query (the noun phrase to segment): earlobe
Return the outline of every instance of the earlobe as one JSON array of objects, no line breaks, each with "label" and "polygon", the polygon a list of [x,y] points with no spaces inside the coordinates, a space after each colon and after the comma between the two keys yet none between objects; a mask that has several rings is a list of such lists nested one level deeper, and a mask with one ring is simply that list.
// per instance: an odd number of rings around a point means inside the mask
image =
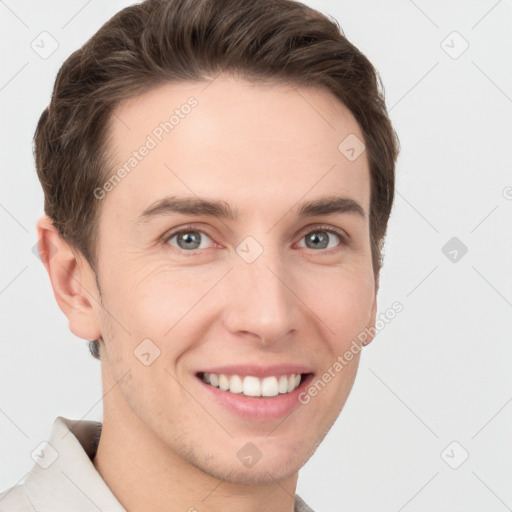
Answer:
[{"label": "earlobe", "polygon": [[77,336],[84,339],[98,339],[101,335],[97,322],[97,305],[98,292],[93,275],[92,270],[83,257],[62,238],[49,217],[45,215],[37,221],[38,247],[40,258],[49,275],[54,295],[59,306],[68,319],[70,330]]}]

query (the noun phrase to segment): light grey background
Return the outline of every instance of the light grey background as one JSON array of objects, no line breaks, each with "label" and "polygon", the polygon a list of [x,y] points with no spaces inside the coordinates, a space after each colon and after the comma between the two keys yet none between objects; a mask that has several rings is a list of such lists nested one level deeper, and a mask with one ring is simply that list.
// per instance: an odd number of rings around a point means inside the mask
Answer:
[{"label": "light grey background", "polygon": [[[512,508],[511,428],[512,424],[511,349],[511,287],[512,133],[512,1],[370,0],[310,1],[304,2],[338,19],[347,37],[375,64],[384,81],[388,106],[402,145],[398,166],[396,201],[389,228],[378,308],[382,312],[398,299],[405,308],[364,351],[358,377],[343,413],[317,452],[300,473],[298,492],[316,511],[500,511]],[[0,42],[1,174],[0,213],[2,271],[0,279],[1,334],[0,373],[0,491],[20,482],[33,465],[30,454],[41,441],[47,439],[55,416],[102,420],[100,364],[89,355],[86,342],[72,335],[55,301],[46,272],[32,251],[36,238],[35,222],[43,212],[43,198],[32,159],[31,140],[39,115],[49,101],[55,75],[65,58],[87,40],[113,13],[132,2],[85,0],[35,2],[0,0]],[[469,249],[463,257],[451,247],[443,253],[441,248],[455,236]],[[30,45],[43,52],[52,50],[52,37],[59,44],[55,52],[43,59]],[[470,457],[457,469],[450,468],[460,463],[466,450]]]}]

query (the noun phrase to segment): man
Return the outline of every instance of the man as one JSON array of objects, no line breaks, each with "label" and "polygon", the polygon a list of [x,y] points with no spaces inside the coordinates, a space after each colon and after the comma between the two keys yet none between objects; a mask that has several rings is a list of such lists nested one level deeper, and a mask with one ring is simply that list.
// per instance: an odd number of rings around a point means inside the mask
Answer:
[{"label": "man", "polygon": [[211,511],[311,511],[296,493],[298,471],[312,455],[342,410],[355,378],[362,344],[370,343],[376,316],[380,253],[393,200],[398,141],[387,116],[375,69],[329,19],[301,4],[283,0],[234,1],[202,0],[146,1],[122,10],[65,62],[58,74],[50,106],[41,115],[35,136],[36,166],[45,194],[45,216],[38,221],[39,248],[58,303],[75,335],[91,341],[91,353],[102,362],[103,424],[57,417],[48,443],[25,482],[0,494],[0,510]]}]

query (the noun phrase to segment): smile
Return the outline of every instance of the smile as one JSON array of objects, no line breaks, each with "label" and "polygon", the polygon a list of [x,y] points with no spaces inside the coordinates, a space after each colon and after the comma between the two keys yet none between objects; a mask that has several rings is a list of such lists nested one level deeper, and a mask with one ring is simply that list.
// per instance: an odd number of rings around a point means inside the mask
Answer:
[{"label": "smile", "polygon": [[269,376],[262,378],[250,375],[245,376],[220,374],[202,372],[198,376],[206,383],[223,391],[235,394],[241,394],[250,397],[273,397],[282,394],[292,393],[300,384],[302,378],[300,373],[293,373],[288,375],[274,376]]}]

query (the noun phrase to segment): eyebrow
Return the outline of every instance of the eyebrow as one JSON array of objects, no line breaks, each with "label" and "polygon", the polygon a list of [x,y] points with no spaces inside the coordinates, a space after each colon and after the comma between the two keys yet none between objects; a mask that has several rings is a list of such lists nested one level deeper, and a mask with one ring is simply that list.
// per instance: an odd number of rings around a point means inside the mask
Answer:
[{"label": "eyebrow", "polygon": [[344,197],[328,196],[311,201],[299,204],[298,212],[297,214],[299,218],[311,216],[317,216],[333,214],[344,214],[346,213],[355,214],[363,219],[365,218],[365,212],[361,205],[351,198]]},{"label": "eyebrow", "polygon": [[[148,222],[151,218],[178,213],[199,216],[210,216],[225,219],[235,220],[238,218],[239,208],[232,208],[227,202],[220,200],[211,200],[195,197],[166,197],[157,201],[144,210],[138,217],[137,224],[142,224]],[[366,217],[365,212],[361,205],[351,198],[334,196],[327,196],[307,202],[303,202],[298,204],[295,209],[299,218],[303,218],[313,216],[320,216],[334,214],[355,214],[363,219]]]}]

